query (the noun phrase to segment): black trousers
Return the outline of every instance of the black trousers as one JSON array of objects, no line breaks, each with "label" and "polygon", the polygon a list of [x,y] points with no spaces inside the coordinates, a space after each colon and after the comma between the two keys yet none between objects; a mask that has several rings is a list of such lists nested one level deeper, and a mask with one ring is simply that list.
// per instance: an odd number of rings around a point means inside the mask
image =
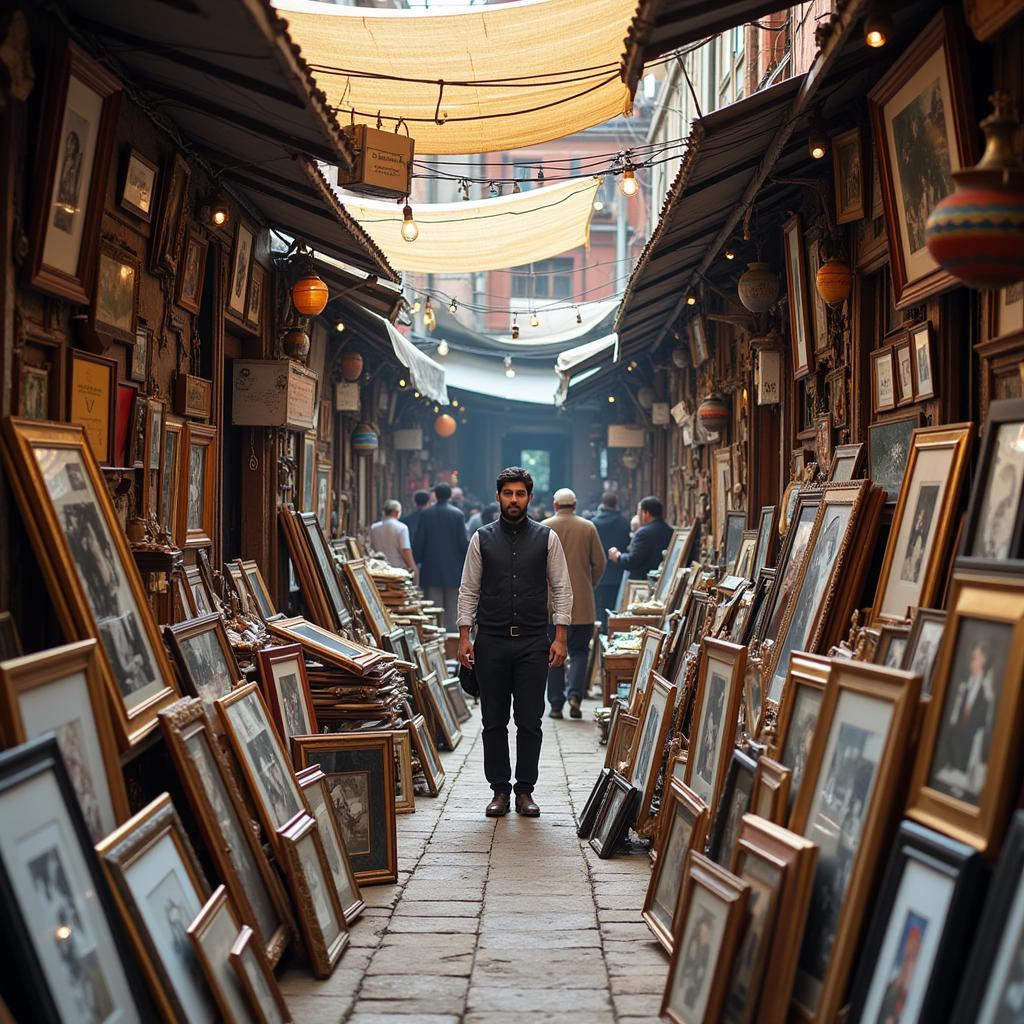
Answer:
[{"label": "black trousers", "polygon": [[[549,644],[546,632],[514,638],[479,632],[474,645],[475,664],[480,693],[485,777],[494,792],[531,794],[537,781],[539,757],[542,743],[542,719],[545,707],[545,693]],[[508,737],[510,714],[514,717],[516,728],[516,782],[513,788]]]}]

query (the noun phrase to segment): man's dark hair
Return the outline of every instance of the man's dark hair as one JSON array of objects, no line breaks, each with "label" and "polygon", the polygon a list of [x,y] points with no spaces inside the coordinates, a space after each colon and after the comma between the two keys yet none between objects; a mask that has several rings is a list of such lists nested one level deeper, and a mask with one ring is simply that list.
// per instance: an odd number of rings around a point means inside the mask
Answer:
[{"label": "man's dark hair", "polygon": [[451,497],[452,493],[452,489],[450,485],[446,483],[438,483],[433,487],[433,492],[438,501],[448,501]]},{"label": "man's dark hair", "polygon": [[664,510],[662,502],[656,497],[649,496],[642,499],[639,503],[639,508],[655,518],[662,518]]},{"label": "man's dark hair", "polygon": [[413,501],[417,507],[424,507],[428,505],[430,500],[430,492],[425,489],[417,489],[413,495]]},{"label": "man's dark hair", "polygon": [[523,483],[527,490],[528,494],[532,495],[534,486],[534,482],[530,473],[521,467],[514,466],[503,469],[498,476],[496,482],[496,492],[500,493],[504,485],[510,483]]},{"label": "man's dark hair", "polygon": [[618,495],[612,491],[606,491],[602,494],[601,501],[602,505],[611,509],[618,509]]}]

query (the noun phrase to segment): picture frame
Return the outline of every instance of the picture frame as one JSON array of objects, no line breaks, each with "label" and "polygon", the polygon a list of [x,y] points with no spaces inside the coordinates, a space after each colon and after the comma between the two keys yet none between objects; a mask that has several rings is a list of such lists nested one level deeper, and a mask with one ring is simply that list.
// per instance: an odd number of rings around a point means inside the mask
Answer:
[{"label": "picture frame", "polygon": [[96,640],[89,639],[0,662],[0,738],[8,748],[54,732],[71,782],[76,793],[90,837],[95,844],[129,817],[129,805],[108,705],[107,694],[100,671]]},{"label": "picture frame", "polygon": [[734,574],[748,580],[752,577],[759,536],[757,530],[744,530],[742,535],[733,570]]},{"label": "picture frame", "polygon": [[870,353],[872,389],[872,410],[875,415],[895,409],[897,404],[895,365],[892,346],[887,345]]},{"label": "picture frame", "polygon": [[[0,834],[0,888],[10,976],[19,983],[5,988],[12,1020],[44,1021],[49,1024],[81,1019],[90,1012],[97,993],[118,1008],[126,1024],[141,1024],[152,1019],[152,1010],[133,964],[133,959],[122,932],[114,897],[103,877],[80,806],[55,737],[48,734],[0,753],[0,813],[6,825]],[[70,970],[58,944],[67,941],[61,928],[79,928],[82,937],[76,942],[78,973]]]},{"label": "picture frame", "polygon": [[755,739],[759,734],[765,708],[765,696],[761,664],[748,660],[744,675],[742,704],[743,708],[745,728],[748,735],[751,739]]},{"label": "picture frame", "polygon": [[869,478],[885,491],[887,504],[894,504],[899,495],[911,449],[913,432],[921,425],[920,411],[915,411],[909,415],[891,418],[868,425],[867,432]]},{"label": "picture frame", "polygon": [[251,596],[260,615],[265,623],[281,615],[276,609],[272,595],[257,562],[253,559],[245,560],[239,559],[238,563],[241,568]]},{"label": "picture frame", "polygon": [[0,615],[0,661],[6,661],[21,657],[23,653],[20,639],[15,621],[10,612],[2,611]]},{"label": "picture frame", "polygon": [[934,350],[931,324],[929,320],[909,328],[908,333],[911,350],[911,360],[913,379],[913,391],[916,400],[934,399],[937,395],[935,376]]},{"label": "picture frame", "polygon": [[684,781],[710,808],[718,806],[735,738],[746,665],[747,652],[745,647],[718,639],[705,638],[701,646],[699,667],[692,721],[691,743]]},{"label": "picture frame", "polygon": [[639,717],[623,710],[619,710],[610,731],[605,760],[605,767],[620,771],[626,771],[629,766],[630,752],[634,744],[639,723]]},{"label": "picture frame", "polygon": [[147,223],[151,221],[156,197],[156,186],[159,176],[158,166],[132,147],[128,145],[124,161],[124,171],[119,192],[119,206]]},{"label": "picture frame", "polygon": [[214,701],[218,715],[240,768],[246,789],[251,796],[266,835],[272,846],[277,842],[279,830],[298,819],[307,812],[305,801],[295,781],[291,762],[275,730],[265,703],[255,683],[249,683]]},{"label": "picture frame", "polygon": [[642,916],[652,933],[671,958],[674,950],[673,922],[679,899],[687,856],[691,850],[703,851],[707,834],[709,814],[709,807],[678,779],[672,778],[666,781],[662,808],[659,812],[659,828],[655,845],[657,854],[645,897]]},{"label": "picture frame", "polygon": [[651,674],[660,667],[663,648],[667,635],[661,630],[651,626],[645,626],[641,629],[639,650],[630,686],[627,708],[633,713],[639,714]]},{"label": "picture frame", "polygon": [[[869,905],[870,887],[882,859],[885,828],[903,786],[903,765],[917,713],[919,679],[901,671],[840,658],[832,662],[806,772],[792,812],[790,829],[818,845],[819,853],[814,879],[811,905],[797,967],[790,1013],[799,1020],[821,1022],[833,1020],[844,998],[861,927]],[[848,810],[839,814],[839,803]]]},{"label": "picture frame", "polygon": [[672,720],[672,714],[676,701],[676,688],[656,672],[652,672],[650,682],[645,692],[626,777],[631,784],[636,787],[640,795],[637,811],[638,815],[638,824],[648,819],[648,812],[664,755],[665,742]]},{"label": "picture frame", "polygon": [[750,812],[765,820],[784,827],[788,818],[789,800],[789,793],[792,776],[791,770],[772,758],[764,754],[758,758],[750,802]]},{"label": "picture frame", "polygon": [[863,443],[836,445],[828,474],[828,481],[836,483],[848,482],[863,478],[866,459],[866,447]]},{"label": "picture frame", "polygon": [[922,677],[921,695],[923,700],[931,697],[934,668],[944,635],[947,615],[946,610],[918,608],[911,626],[902,663],[900,667]]},{"label": "picture frame", "polygon": [[253,229],[240,218],[237,222],[229,270],[228,285],[226,297],[226,311],[243,324],[247,307],[248,292],[255,237]]},{"label": "picture frame", "polygon": [[281,508],[279,515],[290,557],[297,573],[309,615],[320,625],[336,631],[347,631],[352,623],[352,612],[342,590],[339,570],[316,516],[311,512],[300,512],[287,508]]},{"label": "picture frame", "polygon": [[215,1001],[200,971],[194,970],[194,957],[186,933],[207,899],[210,889],[168,793],[163,793],[95,847],[108,884],[113,893],[138,963],[163,1020],[213,1021],[217,1014]]},{"label": "picture frame", "polygon": [[94,293],[88,317],[89,334],[105,349],[115,340],[134,346],[136,333],[141,273],[141,261],[128,248],[102,240],[98,255]]},{"label": "picture frame", "polygon": [[219,698],[227,696],[236,687],[242,685],[243,678],[218,611],[200,615],[184,623],[164,627],[164,637],[176,667],[183,692],[189,696],[199,698],[212,718],[217,721],[214,705]]},{"label": "picture frame", "polygon": [[254,259],[252,264],[249,289],[245,309],[245,322],[253,331],[259,333],[262,327],[266,288],[267,274],[266,270]]},{"label": "picture frame", "polygon": [[608,782],[606,790],[589,843],[599,858],[604,859],[611,858],[625,838],[631,821],[635,818],[640,795],[637,789],[620,773],[613,770]]},{"label": "picture frame", "polygon": [[166,413],[164,420],[162,442],[162,471],[160,475],[160,483],[157,516],[160,527],[166,532],[174,544],[181,543],[181,531],[179,518],[181,469],[182,461],[184,420]]},{"label": "picture frame", "polygon": [[909,639],[910,626],[889,624],[880,628],[879,635],[871,662],[888,667],[901,668]]},{"label": "picture frame", "polygon": [[861,128],[855,127],[833,137],[831,141],[836,219],[836,224],[845,224],[864,219],[867,205],[865,196],[867,183],[864,134]]},{"label": "picture frame", "polygon": [[205,421],[212,417],[213,380],[178,371],[175,376],[174,411],[183,417]]},{"label": "picture frame", "polygon": [[721,544],[725,537],[726,519],[729,508],[732,488],[732,460],[729,448],[717,448],[712,453],[711,509],[712,521],[712,536],[717,544]]},{"label": "picture frame", "polygon": [[915,823],[906,820],[900,825],[877,897],[863,947],[873,954],[861,957],[850,994],[851,1019],[876,1019],[888,1005],[901,1005],[916,1008],[921,1021],[946,1018],[957,994],[964,963],[969,955],[987,881],[982,859],[974,849]]},{"label": "picture frame", "polygon": [[968,466],[974,432],[973,423],[963,423],[921,428],[914,431],[906,470],[894,513],[869,622],[872,626],[907,620],[909,608],[933,606],[940,596],[945,576],[946,559],[955,535],[957,525],[955,511],[959,506],[960,492]]},{"label": "picture frame", "polygon": [[[412,763],[412,745],[409,733],[403,729],[392,729],[395,751],[395,770],[396,814],[414,813],[416,809]],[[457,680],[452,682],[458,687]]]},{"label": "picture frame", "polygon": [[654,600],[667,605],[677,571],[681,566],[685,565],[692,545],[693,529],[676,527],[673,532],[662,561],[660,573],[652,595]]},{"label": "picture frame", "polygon": [[437,796],[443,787],[445,780],[444,770],[434,742],[421,713],[406,721],[405,726],[410,735],[414,751],[416,755],[430,796]]},{"label": "picture frame", "polygon": [[161,175],[163,182],[159,212],[151,240],[150,253],[151,270],[157,274],[176,274],[178,270],[181,245],[187,222],[187,212],[191,179],[191,167],[181,152],[176,151],[168,158]]},{"label": "picture frame", "polygon": [[898,406],[912,404],[916,399],[914,384],[914,370],[913,366],[914,354],[910,336],[908,332],[899,337],[892,346]]},{"label": "picture frame", "polygon": [[725,531],[723,539],[724,562],[727,574],[733,573],[743,534],[746,528],[746,512],[742,510],[728,510],[725,514]]},{"label": "picture frame", "polygon": [[81,426],[8,419],[0,423],[7,477],[17,501],[61,629],[68,640],[100,639],[100,669],[110,697],[115,734],[122,751],[142,741],[157,725],[156,713],[180,697],[140,576],[105,481]]},{"label": "picture frame", "polygon": [[296,643],[263,649],[257,652],[258,668],[262,691],[286,753],[290,751],[292,738],[296,736],[316,734],[319,730],[306,670],[302,647]]},{"label": "picture frame", "polygon": [[166,403],[158,398],[150,397],[145,400],[145,421],[143,451],[143,462],[144,476],[141,489],[143,515],[148,516],[157,510],[160,495],[159,482],[163,467],[163,423],[166,412]]},{"label": "picture frame", "polygon": [[325,776],[332,806],[339,824],[356,880],[362,886],[394,883],[397,879],[397,852],[394,765],[394,739],[390,732],[361,732],[295,737],[292,742],[293,757],[297,770],[319,765]]},{"label": "picture frame", "polygon": [[194,565],[184,567],[186,583],[192,598],[192,603],[197,615],[211,614],[219,606],[219,602],[215,600],[208,590],[199,567]]},{"label": "picture frame", "polygon": [[471,719],[472,713],[466,701],[465,695],[457,678],[449,678],[442,682],[442,690],[456,721],[460,725]]},{"label": "picture frame", "polygon": [[317,424],[318,439],[325,444],[329,445],[333,442],[334,434],[334,423],[335,413],[332,400],[326,397],[320,400]]},{"label": "picture frame", "polygon": [[[743,932],[749,897],[749,886],[697,851],[688,854],[674,927],[674,948],[660,1010],[661,1019],[676,1024],[711,1024],[720,1020],[736,954]],[[699,962],[709,965],[703,972],[694,969]]]},{"label": "picture frame", "polygon": [[134,382],[143,383],[147,380],[149,368],[149,355],[152,332],[137,316],[134,336],[130,346],[128,376]]},{"label": "picture frame", "polygon": [[300,502],[300,511],[315,511],[315,479],[317,459],[317,441],[316,434],[312,432],[306,432],[302,437],[302,442],[298,494]]},{"label": "picture frame", "polygon": [[229,962],[236,973],[254,1011],[257,1024],[291,1024],[292,1017],[285,1003],[273,972],[260,951],[251,928],[243,924],[229,954]]},{"label": "picture frame", "polygon": [[325,536],[329,536],[331,529],[331,513],[333,505],[332,493],[333,473],[333,468],[330,460],[320,459],[317,464],[316,489],[316,516],[324,532]]},{"label": "picture frame", "polygon": [[687,328],[691,354],[692,364],[695,368],[701,365],[709,358],[710,352],[708,342],[706,321],[702,315],[697,314],[688,321]]},{"label": "picture frame", "polygon": [[380,643],[381,637],[393,631],[394,625],[374,583],[363,558],[354,558],[345,562],[343,566],[345,575],[362,611],[365,619],[375,640]]},{"label": "picture frame", "polygon": [[[949,9],[940,10],[868,93],[868,106],[872,124],[887,231],[891,273],[896,309],[904,309],[955,285],[957,281],[932,258],[925,243],[925,217],[936,202],[954,190],[951,173],[974,165],[976,134],[960,19]],[[940,121],[930,116],[933,110],[939,111]],[[916,154],[913,163],[903,153]],[[935,125],[929,133],[926,123]]]},{"label": "picture frame", "polygon": [[754,562],[752,579],[756,581],[762,569],[768,566],[773,561],[775,534],[776,506],[770,505],[761,507],[758,524],[758,540]]},{"label": "picture frame", "polygon": [[205,280],[206,265],[209,242],[207,237],[190,225],[185,236],[185,245],[181,271],[177,276],[175,298],[177,305],[195,315],[199,315],[201,309]]},{"label": "picture frame", "polygon": [[341,905],[346,925],[351,926],[361,915],[366,905],[352,867],[336,815],[333,809],[325,775],[318,764],[297,772],[296,780],[305,797],[320,834],[331,877]]},{"label": "picture frame", "polygon": [[793,379],[799,380],[811,373],[813,356],[811,342],[813,332],[809,299],[809,289],[805,259],[805,245],[800,215],[796,214],[783,224],[783,238],[786,272]]},{"label": "picture frame", "polygon": [[733,748],[720,800],[717,808],[708,846],[708,857],[727,869],[731,868],[742,819],[750,809],[758,760],[737,748]]},{"label": "picture frame", "polygon": [[268,631],[273,635],[292,643],[297,643],[320,659],[324,659],[354,675],[363,676],[382,662],[389,660],[389,656],[383,652],[341,637],[300,617],[274,619],[267,623]]},{"label": "picture frame", "polygon": [[595,825],[599,811],[604,799],[612,772],[610,767],[605,766],[601,769],[580,815],[576,831],[577,837],[583,839],[589,839]]},{"label": "picture frame", "polygon": [[51,420],[59,417],[59,412],[54,407],[54,377],[52,365],[39,366],[19,359],[16,365],[16,414],[20,417],[39,420]]},{"label": "picture frame", "polygon": [[287,948],[294,927],[285,893],[252,829],[250,818],[230,765],[213,731],[213,723],[198,698],[184,698],[160,713],[160,724],[164,740],[209,856],[219,878],[223,879],[244,923],[253,928],[261,951],[271,964],[278,964]]},{"label": "picture frame", "polygon": [[329,977],[350,942],[350,935],[338,895],[334,887],[319,831],[313,817],[306,813],[278,831],[277,840],[283,868],[297,913],[301,933],[314,977],[321,978]]},{"label": "picture frame", "polygon": [[946,628],[934,670],[932,695],[925,716],[911,780],[907,815],[919,823],[941,831],[995,859],[1019,782],[1020,754],[1014,728],[1022,708],[1021,681],[1024,675],[1024,592],[1018,573],[985,573],[955,570]]},{"label": "picture frame", "polygon": [[822,265],[821,252],[822,237],[818,230],[807,234],[806,241],[807,290],[811,305],[811,319],[814,356],[828,356],[830,349],[828,314],[828,307],[816,286],[817,275]]},{"label": "picture frame", "polygon": [[222,576],[226,596],[230,599],[232,595],[237,601],[240,614],[244,617],[251,618],[258,616],[241,568],[236,562],[224,562]]},{"label": "picture frame", "polygon": [[179,513],[186,549],[212,547],[215,528],[215,497],[217,485],[217,427],[209,425],[190,422],[185,423],[182,434],[182,468],[186,470],[181,483],[179,499]]},{"label": "picture frame", "polygon": [[27,279],[29,286],[79,305],[88,305],[92,296],[109,165],[113,148],[122,84],[74,42],[69,42],[51,58],[39,126],[38,155],[31,224]]},{"label": "picture frame", "polygon": [[68,422],[82,428],[97,460],[102,465],[111,466],[116,464],[115,441],[117,374],[117,363],[113,360],[72,348],[68,353],[69,360],[68,389],[66,412]]},{"label": "picture frame", "polygon": [[848,418],[847,371],[846,366],[840,366],[826,374],[827,410],[833,426],[837,429],[846,427]]}]

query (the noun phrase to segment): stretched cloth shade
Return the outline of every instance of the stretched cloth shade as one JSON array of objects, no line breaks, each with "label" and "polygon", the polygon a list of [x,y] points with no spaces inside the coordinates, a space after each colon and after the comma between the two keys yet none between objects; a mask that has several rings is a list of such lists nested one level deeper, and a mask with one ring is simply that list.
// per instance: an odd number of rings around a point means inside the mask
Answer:
[{"label": "stretched cloth shade", "polygon": [[521,193],[479,201],[415,206],[412,211],[420,233],[413,243],[401,238],[402,207],[397,204],[364,199],[344,192],[337,193],[349,215],[355,219],[398,270],[428,273],[462,273],[522,266],[552,257],[580,246],[588,246],[594,199],[602,179],[596,177],[566,182]]},{"label": "stretched cloth shade", "polygon": [[470,154],[523,148],[578,132],[630,111],[630,95],[619,73],[623,42],[637,6],[634,0],[529,0],[462,11],[367,10],[305,0],[274,0],[274,6],[287,23],[290,35],[341,123],[348,123],[354,110],[356,121],[376,125],[378,112],[389,131],[403,118],[416,143],[416,154]]},{"label": "stretched cloth shade", "polygon": [[401,363],[409,369],[412,382],[415,388],[428,398],[443,405],[449,404],[444,368],[429,356],[422,352],[387,320],[372,313],[370,314],[390,339],[395,354]]}]

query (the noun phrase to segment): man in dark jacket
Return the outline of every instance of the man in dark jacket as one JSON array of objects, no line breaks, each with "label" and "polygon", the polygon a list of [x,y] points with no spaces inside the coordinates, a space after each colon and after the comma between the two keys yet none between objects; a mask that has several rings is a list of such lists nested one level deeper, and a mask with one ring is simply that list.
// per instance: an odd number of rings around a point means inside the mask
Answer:
[{"label": "man in dark jacket", "polygon": [[413,546],[413,557],[420,566],[420,583],[429,601],[444,608],[444,628],[454,630],[456,626],[459,587],[468,544],[465,519],[461,511],[450,504],[452,489],[449,484],[439,483],[434,488],[436,504],[424,510],[420,515]]},{"label": "man in dark jacket", "polygon": [[[606,491],[602,496],[601,504],[594,516],[592,521],[599,534],[603,548],[607,551],[612,548],[623,549],[628,547],[630,538],[628,521],[618,508],[618,495],[612,491]],[[607,624],[607,610],[613,607],[624,571],[624,567],[609,559],[599,583],[595,588],[595,598],[596,608],[603,630]]]},{"label": "man in dark jacket", "polygon": [[608,550],[609,559],[628,571],[630,579],[639,580],[646,579],[648,572],[660,566],[664,552],[670,541],[673,530],[663,519],[663,505],[657,497],[649,496],[641,500],[638,505],[639,528],[633,536],[627,551],[621,552],[616,546]]},{"label": "man in dark jacket", "polygon": [[421,515],[429,505],[430,499],[430,491],[423,489],[414,491],[413,498],[414,508],[400,520],[408,527],[410,538],[410,543],[414,543]]}]

